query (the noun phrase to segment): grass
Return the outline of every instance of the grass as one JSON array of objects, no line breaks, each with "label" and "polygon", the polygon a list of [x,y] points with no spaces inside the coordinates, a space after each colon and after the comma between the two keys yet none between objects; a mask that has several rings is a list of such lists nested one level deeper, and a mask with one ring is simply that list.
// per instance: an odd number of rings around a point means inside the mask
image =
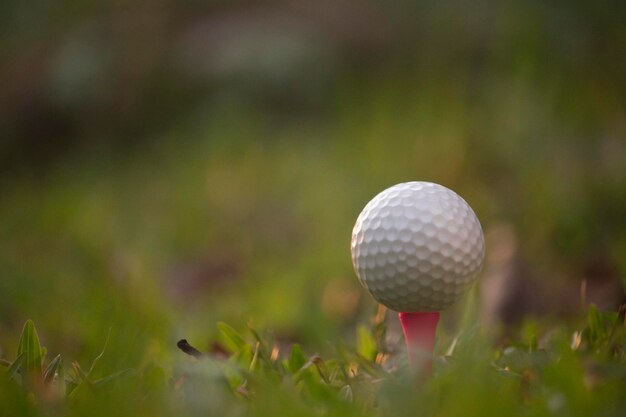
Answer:
[{"label": "grass", "polygon": [[[172,345],[169,360],[161,361],[154,357],[126,369],[98,369],[100,359],[109,354],[105,346],[88,367],[70,361],[63,355],[51,356],[41,347],[33,321],[26,321],[15,357],[4,361],[0,377],[0,404],[3,415],[122,415],[136,413],[143,415],[213,415],[368,416],[459,415],[478,416],[498,414],[506,410],[507,415],[531,416],[588,415],[619,416],[626,405],[623,390],[626,383],[626,305],[618,312],[603,313],[590,306],[585,324],[572,332],[560,327],[553,328],[539,338],[535,333],[494,349],[477,327],[462,330],[447,346],[437,346],[445,354],[436,356],[433,376],[410,372],[402,351],[390,352],[385,339],[385,321],[374,321],[371,326],[359,326],[356,346],[337,343],[328,357],[308,353],[298,343],[282,348],[271,334],[260,334],[250,326],[243,335],[225,323],[219,323],[219,348],[211,353],[186,356]],[[106,376],[96,377],[97,370]]]}]

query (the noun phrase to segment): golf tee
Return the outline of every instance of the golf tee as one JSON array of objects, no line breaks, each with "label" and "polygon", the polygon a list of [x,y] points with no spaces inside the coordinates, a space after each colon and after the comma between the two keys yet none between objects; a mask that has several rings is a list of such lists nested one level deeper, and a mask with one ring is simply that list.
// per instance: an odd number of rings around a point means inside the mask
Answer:
[{"label": "golf tee", "polygon": [[425,373],[430,373],[432,369],[432,359],[435,341],[436,330],[440,315],[439,312],[400,312],[399,317],[404,333],[406,343],[409,362],[412,369],[421,371]]}]

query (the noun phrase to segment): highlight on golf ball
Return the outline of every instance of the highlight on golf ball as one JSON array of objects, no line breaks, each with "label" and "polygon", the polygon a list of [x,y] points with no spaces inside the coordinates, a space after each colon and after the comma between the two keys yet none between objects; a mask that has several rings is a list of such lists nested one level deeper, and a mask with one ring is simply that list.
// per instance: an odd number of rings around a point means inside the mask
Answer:
[{"label": "highlight on golf ball", "polygon": [[395,185],[376,195],[364,208],[357,219],[352,232],[351,249],[353,265],[360,282],[378,302],[397,312],[420,312],[439,311],[450,306],[466,291],[476,279],[481,269],[485,250],[483,233],[479,220],[467,202],[453,191],[441,185],[429,182],[407,182]]}]

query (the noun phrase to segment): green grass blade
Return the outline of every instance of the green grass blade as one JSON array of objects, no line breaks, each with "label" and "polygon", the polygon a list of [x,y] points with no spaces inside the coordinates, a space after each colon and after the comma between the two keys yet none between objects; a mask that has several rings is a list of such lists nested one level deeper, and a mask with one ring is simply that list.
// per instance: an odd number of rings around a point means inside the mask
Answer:
[{"label": "green grass blade", "polygon": [[237,353],[241,351],[248,345],[243,337],[234,329],[230,326],[223,322],[219,322],[217,325],[223,337],[224,345],[225,343],[224,349],[225,348],[232,353]]},{"label": "green grass blade", "polygon": [[21,353],[16,359],[10,366],[7,371],[7,375],[9,379],[15,379],[22,368],[23,365],[25,361],[25,353]]},{"label": "green grass blade", "polygon": [[102,350],[99,355],[95,357],[88,372],[87,372],[86,376],[89,377],[93,371],[95,367],[104,354],[108,345],[109,340],[111,332],[111,329],[109,329]]},{"label": "green grass blade", "polygon": [[250,363],[249,370],[251,373],[255,370],[259,355],[259,351],[261,350],[261,343],[257,341],[252,359]]},{"label": "green grass blade", "polygon": [[24,354],[25,359],[24,368],[24,375],[37,375],[41,376],[42,366],[42,350],[35,326],[32,320],[27,320],[22,331],[18,348],[18,356]]},{"label": "green grass blade", "polygon": [[60,370],[62,370],[62,359],[60,353],[50,362],[44,373],[44,383],[47,385],[53,381],[54,377],[57,373],[61,374]]},{"label": "green grass blade", "polygon": [[357,352],[364,357],[370,360],[374,361],[376,357],[377,353],[377,345],[375,340],[371,332],[363,325],[359,325],[357,329]]},{"label": "green grass blade", "polygon": [[289,357],[285,363],[285,367],[290,373],[295,373],[303,367],[307,363],[307,359],[300,345],[298,344],[293,344],[291,350]]}]

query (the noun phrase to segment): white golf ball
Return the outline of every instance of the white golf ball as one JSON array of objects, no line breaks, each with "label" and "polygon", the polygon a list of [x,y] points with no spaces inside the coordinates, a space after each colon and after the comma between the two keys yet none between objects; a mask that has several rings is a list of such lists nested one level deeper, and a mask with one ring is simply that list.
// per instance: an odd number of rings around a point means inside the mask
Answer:
[{"label": "white golf ball", "polygon": [[352,232],[351,248],[353,265],[359,280],[378,302],[393,310],[401,312],[417,312],[438,311],[446,308],[455,302],[475,280],[481,268],[484,256],[484,238],[480,223],[470,206],[458,194],[443,186],[428,182],[408,182],[395,185],[383,191],[371,200],[360,213]]}]

